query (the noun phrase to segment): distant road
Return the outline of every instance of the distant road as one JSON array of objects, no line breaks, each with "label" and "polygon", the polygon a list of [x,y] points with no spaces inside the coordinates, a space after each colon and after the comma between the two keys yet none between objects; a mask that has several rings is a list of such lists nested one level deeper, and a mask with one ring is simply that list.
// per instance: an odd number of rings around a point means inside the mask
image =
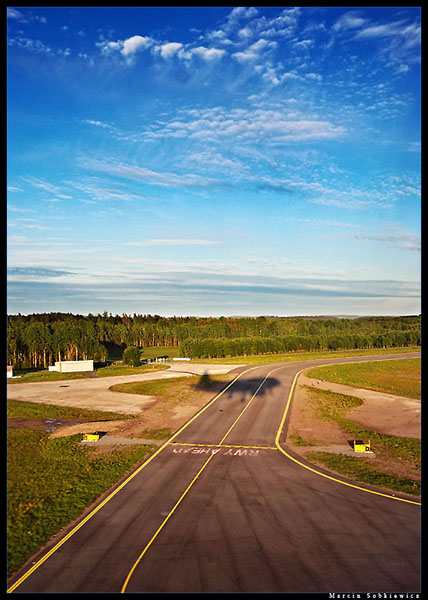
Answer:
[{"label": "distant road", "polygon": [[110,411],[125,414],[140,414],[142,409],[152,402],[151,398],[140,394],[120,394],[109,389],[113,385],[131,382],[191,376],[193,374],[207,374],[226,373],[236,368],[235,366],[225,365],[211,365],[179,363],[172,363],[169,369],[132,375],[86,378],[48,381],[15,383],[7,386],[7,395],[9,400],[29,401],[53,404],[59,406],[72,406],[87,409]]},{"label": "distant road", "polygon": [[36,563],[13,579],[9,591],[41,593],[175,592],[179,593],[208,592],[419,592],[420,586],[420,504],[418,499],[353,483],[305,463],[286,448],[282,428],[286,429],[289,403],[297,372],[308,367],[323,364],[372,361],[416,357],[419,353],[334,359],[240,367],[234,371],[236,378],[139,468],[53,545],[45,549]]}]

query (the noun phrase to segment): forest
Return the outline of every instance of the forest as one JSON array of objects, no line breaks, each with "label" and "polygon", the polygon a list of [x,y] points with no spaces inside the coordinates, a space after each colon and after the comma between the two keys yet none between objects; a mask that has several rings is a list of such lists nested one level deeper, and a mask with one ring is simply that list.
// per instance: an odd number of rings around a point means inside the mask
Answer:
[{"label": "forest", "polygon": [[149,347],[179,347],[181,356],[192,358],[211,358],[271,353],[420,346],[420,316],[404,316],[394,317],[384,316],[351,318],[336,317],[164,317],[157,315],[124,314],[120,316],[105,312],[97,315],[76,315],[68,313],[50,313],[22,315],[8,315],[7,345],[8,363],[16,369],[33,368],[45,368],[61,360],[92,360],[103,363],[113,354],[121,354],[126,347],[136,346],[142,349]]}]

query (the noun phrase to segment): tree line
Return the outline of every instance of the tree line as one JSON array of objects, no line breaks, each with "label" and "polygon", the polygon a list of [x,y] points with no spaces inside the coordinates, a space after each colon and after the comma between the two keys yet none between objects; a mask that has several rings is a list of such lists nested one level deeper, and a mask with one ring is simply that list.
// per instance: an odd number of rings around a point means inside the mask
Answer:
[{"label": "tree line", "polygon": [[420,346],[420,316],[339,318],[332,317],[164,317],[157,315],[115,315],[106,312],[96,315],[76,315],[68,313],[49,313],[8,316],[8,363],[17,368],[46,368],[59,360],[85,360],[106,361],[113,349],[120,350],[132,346],[142,349],[149,347],[179,347],[182,356],[206,358],[310,350],[339,350],[344,349],[413,346]]}]

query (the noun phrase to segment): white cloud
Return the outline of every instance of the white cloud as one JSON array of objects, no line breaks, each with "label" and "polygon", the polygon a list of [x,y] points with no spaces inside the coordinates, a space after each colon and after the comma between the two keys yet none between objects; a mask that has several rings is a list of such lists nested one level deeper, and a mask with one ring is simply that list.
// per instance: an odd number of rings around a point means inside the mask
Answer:
[{"label": "white cloud", "polygon": [[33,52],[41,54],[46,54],[50,55],[53,54],[52,48],[49,47],[39,40],[34,40],[21,36],[16,38],[10,37],[8,40],[8,46],[14,46]]},{"label": "white cloud", "polygon": [[178,49],[179,51],[183,46],[183,44],[176,42],[170,42],[164,44],[160,46],[156,46],[156,50],[158,50],[163,58],[168,58],[172,56],[177,53]]},{"label": "white cloud", "polygon": [[239,141],[259,140],[263,139],[267,145],[285,142],[294,142],[310,140],[320,140],[342,136],[346,132],[343,127],[325,120],[320,120],[296,114],[290,114],[286,111],[257,109],[253,110],[236,109],[229,111],[216,106],[216,108],[199,111],[191,111],[183,112],[181,120],[176,120],[145,132],[144,136],[152,139],[164,137],[187,138],[198,138],[210,141],[221,141],[227,138],[233,138]]},{"label": "white cloud", "polygon": [[144,37],[139,35],[135,35],[128,39],[123,42],[123,46],[121,52],[125,56],[133,54],[140,49],[144,49],[151,45],[152,41],[150,37]]},{"label": "white cloud", "polygon": [[397,74],[405,74],[410,69],[409,65],[420,63],[421,59],[420,49],[421,41],[421,27],[419,23],[408,24],[405,20],[401,20],[385,24],[373,25],[361,29],[354,37],[355,40],[377,43],[379,56],[387,59],[387,66],[393,67]]},{"label": "white cloud", "polygon": [[255,61],[259,59],[262,52],[266,50],[275,48],[277,45],[277,43],[273,41],[268,41],[262,38],[250,46],[245,50],[232,54],[232,56],[240,62]]},{"label": "white cloud", "polygon": [[118,161],[94,159],[87,159],[85,158],[78,161],[81,166],[86,169],[100,172],[104,172],[127,179],[131,179],[141,181],[155,185],[170,187],[203,187],[212,185],[217,182],[210,178],[201,177],[194,174],[188,174],[184,175],[165,172],[156,171],[135,165],[126,164]]},{"label": "white cloud", "polygon": [[360,30],[355,36],[356,39],[370,38],[389,37],[403,34],[403,29],[402,27],[405,23],[405,21],[399,21],[380,25],[372,25]]},{"label": "white cloud", "polygon": [[254,7],[235,7],[231,12],[228,18],[228,22],[234,22],[238,21],[242,19],[248,19],[254,17],[258,14],[258,9]]},{"label": "white cloud", "polygon": [[385,243],[395,248],[402,250],[417,252],[421,252],[421,240],[419,235],[407,233],[387,234],[378,234],[356,233],[351,236],[356,239],[360,239]]},{"label": "white cloud", "polygon": [[355,29],[363,26],[367,21],[367,20],[359,16],[358,17],[359,13],[355,11],[350,11],[341,16],[332,27],[336,31],[346,30],[351,29]]},{"label": "white cloud", "polygon": [[153,246],[188,246],[201,245],[206,246],[215,245],[220,243],[216,241],[195,239],[151,239],[151,240],[135,242],[127,242],[123,245],[136,246],[146,247]]},{"label": "white cloud", "polygon": [[153,41],[150,37],[146,37],[138,35],[135,35],[123,41],[112,41],[106,42],[106,41],[95,43],[100,48],[103,54],[110,54],[118,52],[124,56],[129,64],[132,64],[133,58],[137,52],[148,48],[153,45]]},{"label": "white cloud", "polygon": [[33,177],[29,177],[27,178],[23,178],[23,180],[33,186],[49,192],[54,194],[58,192],[59,188],[56,186],[46,181],[41,178]]},{"label": "white cloud", "polygon": [[306,39],[295,42],[294,42],[293,46],[295,47],[302,48],[306,49],[311,47],[314,43],[314,40],[310,39]]},{"label": "white cloud", "polygon": [[112,128],[112,126],[106,123],[101,122],[96,120],[87,119],[83,122],[99,127],[104,128]]},{"label": "white cloud", "polygon": [[22,21],[25,21],[25,17],[24,16],[21,12],[16,9],[11,7],[7,7],[7,18],[10,18]]},{"label": "white cloud", "polygon": [[214,48],[208,48],[201,46],[194,48],[190,51],[192,55],[197,55],[204,60],[209,61],[216,60],[220,58],[226,53],[225,50],[218,49]]}]

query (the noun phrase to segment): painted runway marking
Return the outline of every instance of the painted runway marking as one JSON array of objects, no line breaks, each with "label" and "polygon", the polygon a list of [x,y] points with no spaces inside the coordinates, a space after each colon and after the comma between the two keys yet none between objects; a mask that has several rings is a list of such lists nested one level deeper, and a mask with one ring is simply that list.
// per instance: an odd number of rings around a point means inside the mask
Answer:
[{"label": "painted runway marking", "polygon": [[[208,447],[192,446],[188,448],[181,447],[179,448],[173,448],[171,452],[178,454],[199,454],[197,455],[208,454],[214,455],[218,454],[224,456],[228,455],[233,456],[241,456],[245,455],[252,456],[258,456],[265,453],[266,448],[260,449],[249,448],[223,447]],[[268,448],[271,450],[276,450],[276,448]]]},{"label": "painted runway marking", "polygon": [[170,444],[171,446],[175,446],[172,450],[173,453],[180,454],[209,454],[213,455],[217,454],[225,456],[259,456],[264,454],[266,450],[272,450],[276,451],[277,447],[257,446],[231,445],[221,444],[204,444],[196,443],[194,444],[175,442]]},{"label": "painted runway marking", "polygon": [[322,472],[298,460],[289,454],[281,445],[280,439],[286,419],[297,380],[300,374],[307,369],[301,369],[295,376],[289,393],[288,398],[281,422],[276,435],[275,443],[277,448],[290,460],[304,468],[318,475],[340,484],[365,492],[402,502],[421,506],[421,502],[399,497],[397,497],[392,493],[387,494],[352,484]]},{"label": "painted runway marking", "polygon": [[[141,553],[135,562],[127,576],[121,590],[121,594],[125,592],[131,577],[136,568],[158,535],[162,530],[170,518],[174,513],[184,498],[215,455],[211,453],[198,472],[176,503]],[[230,432],[256,396],[266,380],[271,374],[272,372],[284,367],[280,367],[274,369],[267,374],[246,406],[241,412],[219,442],[219,446],[221,446]],[[251,370],[255,368],[254,366]],[[179,432],[177,433],[176,438]]]},{"label": "painted runway marking", "polygon": [[[7,593],[11,593],[22,583],[51,556],[73,535],[91,518],[127,484],[135,477],[161,452],[166,449],[169,444],[187,427],[215,402],[219,398],[242,376],[247,373],[261,367],[259,366],[253,366],[241,372],[220,392],[207,404],[190,418],[188,422],[183,425],[178,431],[173,434],[169,441],[167,441],[161,446],[123,482],[97,506],[62,539],[43,556],[11,586],[7,589]],[[124,586],[125,588],[129,577],[129,575]]]}]

